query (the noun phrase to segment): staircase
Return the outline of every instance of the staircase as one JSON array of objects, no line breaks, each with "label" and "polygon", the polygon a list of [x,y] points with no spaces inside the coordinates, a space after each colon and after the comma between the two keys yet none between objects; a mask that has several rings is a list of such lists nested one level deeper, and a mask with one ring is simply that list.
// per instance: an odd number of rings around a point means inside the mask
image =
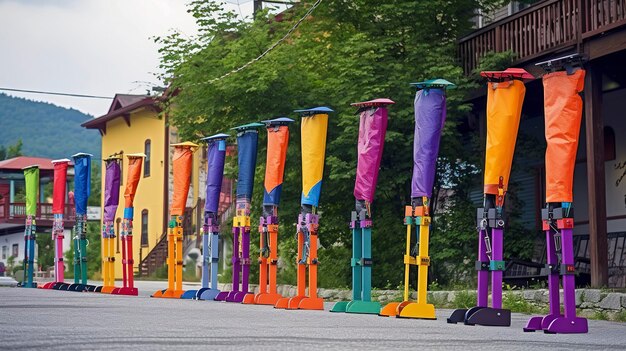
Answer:
[{"label": "staircase", "polygon": [[[203,218],[203,213],[204,201],[198,201],[195,208],[185,208],[183,227],[184,227],[185,247],[185,255],[191,247],[198,247],[201,243],[201,235],[199,235]],[[144,277],[154,274],[156,270],[166,264],[167,256],[167,233],[164,233],[157,244],[139,264],[139,271],[141,276]],[[220,218],[220,222],[227,225],[235,211],[235,201],[233,201],[233,186],[235,182],[232,179],[224,178],[220,195],[220,205],[218,211]],[[196,215],[196,220],[197,226],[194,231],[192,223],[192,216]],[[192,239],[192,233],[196,234]]]},{"label": "staircase", "polygon": [[165,233],[161,238],[157,244],[141,262],[140,267],[141,276],[144,277],[154,274],[156,270],[164,265],[166,261],[167,257],[167,236]]}]

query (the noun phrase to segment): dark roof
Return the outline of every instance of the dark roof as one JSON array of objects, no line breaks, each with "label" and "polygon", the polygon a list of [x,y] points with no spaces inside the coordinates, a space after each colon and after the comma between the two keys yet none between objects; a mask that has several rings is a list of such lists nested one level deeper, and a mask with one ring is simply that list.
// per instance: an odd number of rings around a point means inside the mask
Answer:
[{"label": "dark roof", "polygon": [[81,124],[81,126],[90,129],[98,129],[106,133],[106,124],[107,122],[119,117],[123,117],[127,119],[127,123],[130,124],[128,117],[130,113],[138,109],[151,106],[158,110],[157,104],[160,98],[153,97],[146,95],[130,95],[116,94],[108,113],[106,114]]},{"label": "dark roof", "polygon": [[52,159],[46,158],[36,157],[21,156],[1,161],[0,162],[0,170],[21,170],[26,167],[34,165],[38,165],[40,170],[54,170],[54,167],[52,163]]},{"label": "dark roof", "polygon": [[110,107],[108,114],[115,110],[122,108],[135,103],[148,97],[147,95],[125,94],[116,94]]},{"label": "dark roof", "polygon": [[25,225],[23,224],[0,223],[0,236],[5,235],[23,232],[24,230]]}]

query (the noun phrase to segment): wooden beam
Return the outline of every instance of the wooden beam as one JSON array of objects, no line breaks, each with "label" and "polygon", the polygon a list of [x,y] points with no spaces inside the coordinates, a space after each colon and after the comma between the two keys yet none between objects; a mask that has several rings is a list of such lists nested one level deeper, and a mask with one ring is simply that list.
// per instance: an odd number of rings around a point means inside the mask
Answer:
[{"label": "wooden beam", "polygon": [[129,113],[126,113],[122,115],[122,116],[126,123],[129,128],[131,126],[130,115]]},{"label": "wooden beam", "polygon": [[602,72],[597,65],[590,64],[586,74],[585,83],[584,109],[585,115],[587,170],[589,233],[590,239],[591,287],[608,287],[608,263],[606,201],[605,174],[604,147],[604,125],[602,115]]},{"label": "wooden beam", "polygon": [[588,39],[584,45],[586,46],[585,50],[588,54],[590,60],[596,59],[622,50],[626,49],[626,31],[620,30],[596,37],[592,39]]}]

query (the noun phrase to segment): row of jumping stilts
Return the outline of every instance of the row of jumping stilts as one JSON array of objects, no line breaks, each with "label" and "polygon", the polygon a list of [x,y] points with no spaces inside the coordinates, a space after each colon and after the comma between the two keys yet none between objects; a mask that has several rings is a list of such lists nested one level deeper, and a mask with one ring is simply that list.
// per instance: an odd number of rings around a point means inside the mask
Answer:
[{"label": "row of jumping stilts", "polygon": [[[54,170],[53,193],[53,213],[52,238],[54,242],[54,281],[37,286],[33,279],[36,232],[35,219],[39,185],[39,166],[29,166],[24,169],[26,188],[26,215],[24,272],[23,287],[83,292],[84,291],[126,295],[138,295],[133,282],[132,230],[133,210],[132,204],[140,177],[144,154],[127,154],[129,166],[127,184],[124,195],[125,201],[124,218],[121,230],[123,267],[123,286],[116,288],[115,283],[113,240],[116,236],[113,226],[113,221],[119,202],[120,174],[121,155],[113,155],[105,160],[105,176],[104,211],[102,231],[102,256],[103,286],[88,284],[87,261],[87,205],[90,192],[92,155],[85,153],[79,153],[72,156],[73,160],[67,159],[53,160]],[[74,283],[65,282],[65,273],[66,267],[63,255],[64,225],[64,215],[68,196],[67,185],[68,170],[72,162],[74,170],[74,186],[75,224],[73,230],[73,253]]]},{"label": "row of jumping stilts", "polygon": [[[184,291],[182,287],[183,255],[183,212],[189,188],[192,156],[198,145],[190,142],[173,144],[174,197],[171,204],[168,237],[168,285],[151,296],[157,298],[177,298],[267,305],[287,309],[324,310],[323,299],[317,296],[317,249],[319,221],[317,210],[320,199],[329,113],[333,112],[328,106],[294,111],[301,116],[302,178],[301,210],[297,225],[297,293],[295,297],[282,297],[276,290],[279,209],[291,119],[284,117],[235,127],[238,150],[238,178],[236,196],[236,211],[233,221],[232,291],[219,291],[217,286],[219,223],[217,214],[225,160],[227,134],[217,134],[203,139],[207,144],[207,162],[206,198],[202,238],[202,277],[200,289]],[[372,252],[372,208],[387,127],[389,99],[378,99],[353,104],[359,111],[358,159],[354,191],[355,209],[351,214],[352,246],[352,301],[335,303],[330,312],[373,314],[389,317],[436,319],[434,305],[427,303],[427,278],[430,262],[429,249],[431,199],[440,141],[446,118],[446,91],[455,85],[441,78],[412,84],[417,88],[414,104],[415,118],[411,203],[405,207],[403,218],[406,229],[406,249],[404,255],[404,288],[403,301],[382,306],[371,298]],[[542,212],[543,226],[546,236],[550,313],[546,316],[532,317],[523,330],[529,332],[542,330],[547,333],[587,333],[587,320],[576,316],[574,295],[575,271],[573,257],[573,172],[582,116],[582,101],[579,95],[584,87],[583,58],[577,54],[537,64],[547,71],[543,77],[547,148],[546,155],[546,207]],[[524,82],[535,77],[522,69],[510,68],[503,71],[481,72],[487,81],[487,132],[484,179],[484,206],[477,211],[478,257],[475,266],[478,273],[478,290],[476,307],[456,310],[446,321],[468,325],[511,326],[511,312],[502,306],[502,276],[506,265],[504,259],[505,200],[525,92]],[[259,229],[259,293],[249,292],[250,252],[250,214],[259,130],[264,126],[268,134],[267,161],[264,183],[264,194]],[[107,248],[114,233],[109,213],[116,213],[118,194],[106,189],[119,187],[119,157],[107,158],[103,235],[105,283],[100,292],[113,291],[112,254]],[[125,195],[124,262],[130,269],[124,271],[124,289],[133,289],[130,294],[138,294],[132,286],[132,202],[139,177],[131,171]],[[77,277],[81,276],[84,232],[77,223]],[[417,266],[417,300],[410,300],[410,270]],[[29,214],[25,238],[31,241],[34,222]],[[67,160],[55,162],[55,200],[57,199],[56,166],[67,168]],[[141,170],[141,155],[128,155],[135,163]],[[56,257],[58,262],[62,281],[62,257]],[[561,285],[563,289],[563,313],[559,295]],[[489,304],[489,279],[491,279],[491,308]],[[76,155],[80,159],[90,159],[83,155]],[[32,252],[27,263],[32,265]],[[64,176],[59,182],[65,184]]]}]

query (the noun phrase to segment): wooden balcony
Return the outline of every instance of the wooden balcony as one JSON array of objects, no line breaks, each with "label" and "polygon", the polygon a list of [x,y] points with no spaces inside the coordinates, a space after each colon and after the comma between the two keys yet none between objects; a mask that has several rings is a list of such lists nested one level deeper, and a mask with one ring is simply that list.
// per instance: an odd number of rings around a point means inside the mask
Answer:
[{"label": "wooden balcony", "polygon": [[[26,217],[26,203],[7,203],[0,201],[0,223],[24,224]],[[37,203],[36,221],[38,227],[51,227],[55,215],[52,212],[52,203]],[[75,220],[75,210],[73,204],[68,204],[65,206],[64,217],[64,223],[66,228],[74,226]]]},{"label": "wooden balcony", "polygon": [[547,0],[538,3],[511,16],[480,29],[461,39],[458,46],[460,60],[466,74],[471,73],[477,66],[480,59],[489,52],[498,52],[513,51],[517,56],[516,64],[521,64],[548,55],[570,50],[582,52],[582,43],[626,24],[626,0]]}]

